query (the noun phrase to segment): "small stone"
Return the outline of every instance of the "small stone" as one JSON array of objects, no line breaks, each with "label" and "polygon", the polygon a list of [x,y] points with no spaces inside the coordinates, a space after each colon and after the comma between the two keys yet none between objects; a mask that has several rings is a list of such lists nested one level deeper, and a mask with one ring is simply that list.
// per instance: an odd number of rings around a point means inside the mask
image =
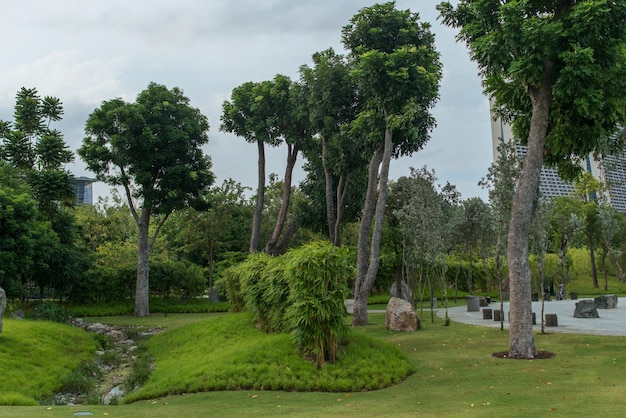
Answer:
[{"label": "small stone", "polygon": [[95,323],[90,325],[87,327],[88,330],[97,333],[104,333],[110,331],[110,326],[99,323]]}]

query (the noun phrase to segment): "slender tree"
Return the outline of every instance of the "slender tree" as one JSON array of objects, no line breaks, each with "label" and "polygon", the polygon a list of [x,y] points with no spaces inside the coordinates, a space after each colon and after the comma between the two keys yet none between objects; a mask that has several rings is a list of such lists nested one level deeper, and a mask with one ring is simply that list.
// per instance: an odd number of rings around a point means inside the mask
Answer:
[{"label": "slender tree", "polygon": [[612,0],[586,1],[564,0],[511,1],[489,0],[461,0],[455,7],[446,1],[438,6],[444,24],[460,29],[458,39],[465,42],[478,65],[485,90],[495,101],[494,110],[508,122],[512,123],[515,136],[523,139],[529,150],[514,195],[507,251],[511,294],[509,358],[534,358],[537,354],[532,331],[531,282],[528,252],[530,226],[537,199],[540,171],[543,163],[558,164],[561,172],[565,174],[576,172],[576,157],[584,157],[598,146],[598,139],[609,136],[626,117],[626,72],[624,43],[626,39],[626,3]]},{"label": "slender tree", "polygon": [[367,325],[367,300],[378,271],[380,254],[380,243],[388,186],[389,168],[392,157],[409,155],[423,147],[435,122],[429,111],[438,97],[438,89],[442,73],[438,54],[434,46],[434,37],[428,24],[419,21],[419,15],[408,10],[396,10],[394,1],[361,9],[342,30],[342,41],[350,53],[358,90],[364,102],[364,107],[353,122],[353,129],[360,134],[373,151],[369,163],[367,192],[360,225],[357,256],[357,272],[355,281],[353,326]]},{"label": "slender tree", "polygon": [[[139,316],[149,316],[149,254],[161,228],[171,213],[175,210],[198,203],[202,193],[213,181],[210,158],[204,155],[201,147],[208,142],[208,120],[198,109],[191,107],[188,99],[178,87],[171,89],[151,82],[138,96],[134,103],[128,103],[119,98],[105,102],[89,116],[86,125],[86,136],[78,152],[99,180],[111,185],[123,187],[130,210],[138,227],[137,273],[134,315]],[[153,215],[161,215],[151,237],[150,223]]]},{"label": "slender tree", "polygon": [[300,72],[309,99],[310,117],[312,128],[319,137],[314,148],[307,150],[307,158],[313,158],[317,155],[321,156],[324,178],[325,202],[327,230],[330,241],[337,246],[341,245],[340,227],[342,223],[353,177],[363,160],[357,157],[361,154],[357,150],[358,142],[353,140],[345,129],[355,116],[357,108],[357,90],[348,64],[343,56],[336,54],[332,48],[312,55],[314,67],[302,66]]}]

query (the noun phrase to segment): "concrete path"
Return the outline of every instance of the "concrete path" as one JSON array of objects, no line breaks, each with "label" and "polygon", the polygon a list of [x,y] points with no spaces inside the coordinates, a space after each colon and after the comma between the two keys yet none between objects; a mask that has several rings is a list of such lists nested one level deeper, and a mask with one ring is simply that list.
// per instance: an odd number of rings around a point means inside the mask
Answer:
[{"label": "concrete path", "polygon": [[[582,319],[573,317],[576,300],[570,300],[545,302],[544,309],[544,314],[557,314],[558,327],[545,327],[545,332],[619,336],[626,336],[626,298],[618,298],[617,309],[598,309],[599,318]],[[483,319],[482,306],[478,312],[468,312],[466,306],[461,306],[448,309],[448,314],[452,321],[469,324],[491,327],[500,327],[500,322],[492,319]],[[541,302],[532,302],[532,309],[536,314],[537,324],[533,327],[536,332],[541,332]],[[504,326],[507,330],[509,326],[508,318],[509,303],[505,302],[503,307],[505,319]],[[493,302],[488,306],[494,310],[500,309],[500,302]],[[436,314],[440,317],[445,317],[445,309],[438,309]]]}]

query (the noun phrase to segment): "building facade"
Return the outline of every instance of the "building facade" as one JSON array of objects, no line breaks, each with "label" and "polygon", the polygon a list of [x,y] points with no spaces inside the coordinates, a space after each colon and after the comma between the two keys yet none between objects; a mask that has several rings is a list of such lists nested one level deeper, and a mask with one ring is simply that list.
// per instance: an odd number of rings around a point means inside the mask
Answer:
[{"label": "building facade", "polygon": [[76,198],[77,203],[82,204],[93,204],[93,190],[92,185],[96,180],[92,178],[84,177],[77,177],[74,182]]},{"label": "building facade", "polygon": [[[601,161],[597,161],[589,154],[582,163],[585,170],[589,172],[597,179],[608,186],[606,197],[610,204],[617,210],[621,212],[626,212],[626,151],[620,155],[611,155],[603,156]],[[571,195],[574,189],[572,183],[564,181],[559,175],[556,169],[542,167],[540,177],[540,195],[547,198]],[[491,121],[493,154],[494,162],[499,158],[498,146],[502,143],[516,141],[509,126],[498,118]],[[526,154],[526,146],[516,145],[518,157],[524,158]]]}]

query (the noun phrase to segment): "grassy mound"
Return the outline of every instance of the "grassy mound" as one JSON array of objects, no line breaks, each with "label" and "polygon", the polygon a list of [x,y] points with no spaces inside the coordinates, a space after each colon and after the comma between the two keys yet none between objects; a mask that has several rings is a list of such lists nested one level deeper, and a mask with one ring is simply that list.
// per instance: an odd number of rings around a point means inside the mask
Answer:
[{"label": "grassy mound", "polygon": [[0,381],[0,405],[30,405],[37,404],[39,400],[61,389],[61,380],[79,365],[82,361],[92,358],[97,345],[93,336],[83,330],[62,324],[43,321],[33,321],[5,319],[3,323],[4,327],[0,339],[0,368],[2,377]]},{"label": "grassy mound", "polygon": [[125,398],[125,402],[156,398],[168,395],[197,392],[251,389],[268,390],[340,392],[350,392],[380,389],[400,382],[413,371],[411,363],[397,348],[381,340],[364,335],[352,333],[341,348],[339,361],[335,364],[328,364],[318,371],[314,363],[302,359],[297,353],[289,335],[263,333],[253,328],[250,314],[232,314],[214,317],[152,337],[148,342],[149,349],[156,362],[156,369],[143,387]]}]

